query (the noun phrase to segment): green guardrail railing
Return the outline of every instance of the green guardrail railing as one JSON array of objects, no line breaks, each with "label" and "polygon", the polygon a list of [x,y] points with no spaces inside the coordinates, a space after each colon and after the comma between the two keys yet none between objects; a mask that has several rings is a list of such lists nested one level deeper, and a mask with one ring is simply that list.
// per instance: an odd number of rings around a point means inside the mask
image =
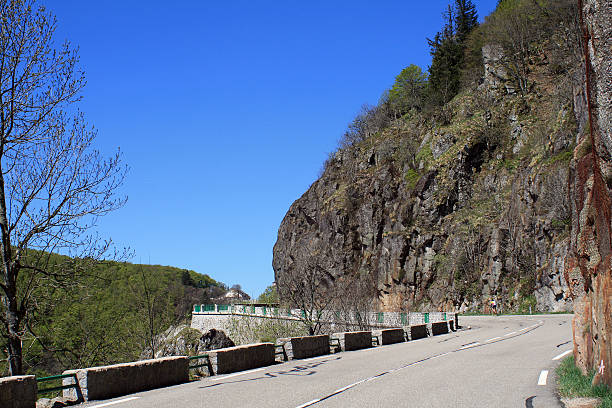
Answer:
[{"label": "green guardrail railing", "polygon": [[400,319],[402,324],[404,325],[408,325],[408,322],[407,313],[400,313]]},{"label": "green guardrail railing", "polygon": [[213,304],[204,304],[206,305],[202,305],[202,310],[203,312],[212,311],[214,312],[215,310],[215,305]]},{"label": "green guardrail railing", "polygon": [[229,311],[229,305],[218,305],[217,307],[219,312],[224,311]]},{"label": "green guardrail railing", "polygon": [[[202,354],[204,355],[190,356],[189,359],[190,363],[189,368],[190,370],[199,368],[203,367],[207,367],[209,372],[210,376],[214,375],[212,364],[210,360],[210,358],[208,354]],[[196,364],[191,364],[192,360],[196,362]],[[201,363],[200,360],[205,360],[205,362]]]},{"label": "green guardrail railing", "polygon": [[37,383],[47,382],[67,378],[74,378],[74,383],[70,384],[51,387],[45,388],[38,388],[37,393],[40,394],[67,389],[74,388],[78,388],[79,386],[77,377],[75,373],[71,374],[65,374],[50,376],[46,377],[36,378]]},{"label": "green guardrail railing", "polygon": [[381,312],[377,313],[377,322],[380,323],[384,323],[384,312]]},{"label": "green guardrail railing", "polygon": [[424,323],[429,323],[430,321],[429,317],[429,313],[423,313],[424,317]]},{"label": "green guardrail railing", "polygon": [[194,312],[196,313],[200,313],[201,311],[201,305],[194,305]]}]

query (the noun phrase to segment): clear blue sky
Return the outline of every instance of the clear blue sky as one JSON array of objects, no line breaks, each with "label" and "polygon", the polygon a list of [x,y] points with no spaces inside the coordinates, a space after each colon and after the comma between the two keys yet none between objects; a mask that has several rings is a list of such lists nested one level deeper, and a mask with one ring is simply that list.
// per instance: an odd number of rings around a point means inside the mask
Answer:
[{"label": "clear blue sky", "polygon": [[[57,40],[67,39],[80,48],[81,64],[89,81],[80,108],[99,132],[98,148],[110,154],[119,146],[131,171],[122,190],[129,198],[126,206],[101,220],[100,231],[120,246],[130,246],[135,254],[133,262],[168,265],[196,270],[230,285],[239,284],[254,297],[273,281],[272,250],[280,223],[292,202],[301,196],[316,179],[327,155],[336,148],[337,141],[363,103],[375,104],[404,66],[414,63],[426,70],[431,60],[425,37],[432,37],[441,27],[446,1],[214,1],[201,0],[163,1],[124,1],[42,0],[58,18]],[[481,20],[493,10],[498,0],[475,0]]]}]

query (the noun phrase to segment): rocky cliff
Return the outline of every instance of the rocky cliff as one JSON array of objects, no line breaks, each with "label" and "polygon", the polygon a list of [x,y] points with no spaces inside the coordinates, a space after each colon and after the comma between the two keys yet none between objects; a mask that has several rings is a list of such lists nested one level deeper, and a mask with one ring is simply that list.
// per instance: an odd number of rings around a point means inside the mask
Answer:
[{"label": "rocky cliff", "polygon": [[586,0],[579,1],[584,57],[582,86],[576,94],[579,122],[578,146],[574,151],[570,169],[572,224],[571,242],[566,271],[566,278],[570,285],[571,293],[575,301],[575,314],[573,322],[574,344],[574,355],[577,366],[585,373],[595,369],[596,374],[593,380],[595,384],[602,382],[612,386],[612,293],[612,85],[612,4],[608,1]]},{"label": "rocky cliff", "polygon": [[273,253],[273,266],[277,282],[311,268],[322,272],[321,282],[333,289],[339,281],[371,279],[376,289],[375,299],[381,310],[442,308],[461,311],[481,309],[491,297],[496,298],[505,310],[570,311],[571,303],[563,273],[570,240],[570,205],[568,197],[569,165],[576,142],[579,98],[575,98],[576,80],[568,70],[560,70],[550,47],[544,44],[528,60],[530,92],[518,94],[501,63],[504,51],[496,45],[485,46],[482,53],[484,68],[480,86],[466,89],[437,112],[410,112],[361,142],[340,149],[327,160],[322,176],[292,205],[281,223]]}]

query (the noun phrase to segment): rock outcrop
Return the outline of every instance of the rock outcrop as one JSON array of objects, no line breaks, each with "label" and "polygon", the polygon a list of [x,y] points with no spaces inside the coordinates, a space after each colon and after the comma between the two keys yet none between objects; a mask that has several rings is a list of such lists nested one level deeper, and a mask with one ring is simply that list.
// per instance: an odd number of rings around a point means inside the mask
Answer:
[{"label": "rock outcrop", "polygon": [[576,93],[580,127],[577,146],[573,153],[571,172],[572,223],[571,246],[565,273],[575,301],[575,315],[573,323],[575,361],[585,374],[590,370],[596,370],[594,383],[602,382],[612,387],[612,181],[612,6],[609,1],[587,0],[579,1],[583,34],[585,67],[583,85]]},{"label": "rock outcrop", "polygon": [[[235,346],[234,342],[221,330],[212,329],[205,333],[185,325],[180,325],[171,327],[156,339],[156,349],[154,355],[155,358],[174,356],[190,356],[199,355],[211,350]],[[151,350],[149,349],[142,353],[142,358],[151,358]]]},{"label": "rock outcrop", "polygon": [[535,91],[525,95],[517,94],[499,66],[500,49],[485,46],[485,78],[481,86],[459,95],[445,107],[443,117],[431,118],[415,112],[395,121],[386,129],[358,144],[338,150],[328,161],[321,177],[292,205],[281,223],[273,253],[273,266],[277,283],[308,268],[322,271],[323,281],[333,289],[340,281],[372,278],[376,287],[376,300],[381,310],[413,309],[482,310],[488,299],[495,297],[504,310],[561,311],[571,309],[572,305],[563,273],[570,239],[569,164],[575,144],[577,125],[572,101],[555,97],[561,85],[566,86],[568,79],[555,76],[548,64],[545,50],[533,58],[531,69]]}]

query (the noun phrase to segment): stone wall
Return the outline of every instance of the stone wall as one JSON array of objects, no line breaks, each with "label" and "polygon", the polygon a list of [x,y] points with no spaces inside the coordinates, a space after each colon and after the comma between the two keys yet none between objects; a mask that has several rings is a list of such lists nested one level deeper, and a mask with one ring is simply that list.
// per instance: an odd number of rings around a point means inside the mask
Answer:
[{"label": "stone wall", "polygon": [[412,326],[410,326],[410,340],[414,340],[427,337],[428,335],[428,328],[426,324]]},{"label": "stone wall", "polygon": [[383,329],[379,331],[374,331],[373,334],[379,336],[381,344],[382,345],[392,344],[405,341],[405,334],[404,329],[400,328],[393,328],[391,329]]},{"label": "stone wall", "polygon": [[275,347],[273,343],[259,343],[214,350],[208,352],[213,369],[214,374],[223,374],[251,369],[274,364],[275,360]]},{"label": "stone wall", "polygon": [[445,334],[449,332],[449,327],[447,323],[445,322],[439,322],[435,323],[432,323],[431,331],[434,336],[436,335]]},{"label": "stone wall", "polygon": [[[323,327],[331,331],[386,328],[417,325],[428,322],[433,322],[456,319],[456,314],[448,312],[433,312],[429,313],[411,312],[369,312],[361,319],[367,323],[362,322],[358,323],[349,317],[345,316],[338,317],[337,312],[326,310],[321,313],[321,321],[324,322]],[[206,332],[212,328],[228,332],[231,326],[232,319],[243,317],[249,318],[261,322],[272,319],[287,321],[300,321],[301,309],[282,310],[275,308],[256,307],[250,314],[251,308],[246,308],[247,312],[243,312],[242,306],[230,306],[227,311],[198,312],[193,309],[191,327]]]},{"label": "stone wall", "polygon": [[331,337],[339,340],[342,351],[348,351],[355,350],[372,347],[372,331],[357,331],[355,332],[350,332],[334,333]]},{"label": "stone wall", "polygon": [[28,375],[26,376],[13,376],[0,378],[0,407],[5,408],[35,408],[37,395],[37,384],[34,375]]},{"label": "stone wall", "polygon": [[[73,388],[64,390],[64,397],[87,401],[114,397],[151,389],[183,383],[189,381],[189,361],[187,357],[166,357],[161,358],[114,365],[65,371],[64,374],[76,374],[79,385],[78,389]],[[64,385],[74,384],[74,378],[65,378],[63,381]]]},{"label": "stone wall", "polygon": [[287,339],[283,339],[285,350],[289,359],[300,359],[313,357],[322,355],[329,354],[330,350],[329,340],[330,340],[329,335],[319,335],[313,336],[295,337]]}]

